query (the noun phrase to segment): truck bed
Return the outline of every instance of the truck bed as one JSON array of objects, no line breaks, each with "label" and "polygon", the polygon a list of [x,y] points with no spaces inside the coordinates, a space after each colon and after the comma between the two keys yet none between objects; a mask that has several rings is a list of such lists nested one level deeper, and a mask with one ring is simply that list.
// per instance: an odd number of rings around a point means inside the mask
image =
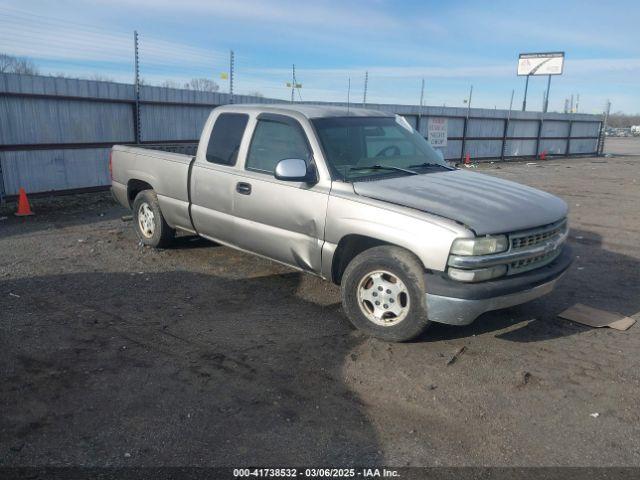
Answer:
[{"label": "truck bed", "polygon": [[189,213],[189,185],[191,169],[198,144],[145,144],[143,145],[114,145],[111,158],[113,192],[119,202],[126,206],[131,207],[134,194],[138,191],[149,188],[153,189],[156,193],[165,219],[172,228],[179,228],[189,231],[193,230]]},{"label": "truck bed", "polygon": [[162,151],[164,152],[195,156],[197,151],[198,146],[198,142],[194,142],[190,143],[178,143],[166,144],[162,143],[158,144],[125,144],[122,146],[152,150]]}]

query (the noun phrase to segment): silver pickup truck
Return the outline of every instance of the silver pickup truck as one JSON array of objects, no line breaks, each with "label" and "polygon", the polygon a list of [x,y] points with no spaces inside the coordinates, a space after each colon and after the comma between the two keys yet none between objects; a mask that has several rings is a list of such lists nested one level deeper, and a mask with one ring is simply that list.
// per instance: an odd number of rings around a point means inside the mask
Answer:
[{"label": "silver pickup truck", "polygon": [[167,247],[179,230],[276,261],[341,285],[344,312],[356,327],[388,341],[405,341],[418,336],[432,321],[466,326],[483,313],[527,302],[551,291],[573,259],[566,241],[568,232],[566,203],[551,194],[512,182],[451,167],[404,118],[373,110],[283,104],[279,105],[232,105],[215,108],[207,119],[199,144],[174,146],[113,146],[110,162],[113,195],[122,205],[133,210],[135,232],[146,246]]}]

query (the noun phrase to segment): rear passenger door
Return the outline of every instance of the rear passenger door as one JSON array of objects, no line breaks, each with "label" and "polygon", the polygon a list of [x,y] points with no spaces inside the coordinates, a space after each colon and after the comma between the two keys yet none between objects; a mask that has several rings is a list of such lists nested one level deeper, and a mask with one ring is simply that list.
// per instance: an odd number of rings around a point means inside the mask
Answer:
[{"label": "rear passenger door", "polygon": [[222,113],[213,119],[213,126],[208,140],[205,155],[199,153],[193,168],[191,178],[191,213],[194,225],[200,235],[225,243],[234,244],[235,234],[235,225],[233,209],[234,194],[238,178],[236,167],[238,155],[249,118],[249,114],[241,113]]},{"label": "rear passenger door", "polygon": [[278,181],[274,176],[275,165],[281,160],[289,158],[302,159],[309,163],[313,161],[313,154],[305,131],[297,120],[289,116],[263,113],[258,116],[248,149],[242,174],[243,178],[236,188],[234,209],[237,225],[237,243],[241,248],[308,271],[321,272],[321,249],[323,241],[328,191],[320,185],[309,185],[303,182]]}]

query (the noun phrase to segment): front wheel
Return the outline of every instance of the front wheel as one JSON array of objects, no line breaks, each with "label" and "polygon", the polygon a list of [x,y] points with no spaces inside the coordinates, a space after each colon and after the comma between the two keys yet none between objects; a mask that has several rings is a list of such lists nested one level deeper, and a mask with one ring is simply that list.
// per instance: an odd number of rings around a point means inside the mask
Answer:
[{"label": "front wheel", "polygon": [[157,248],[164,248],[170,245],[175,237],[175,231],[166,222],[161,212],[156,193],[152,190],[144,190],[136,195],[133,205],[133,222],[136,233],[141,242],[145,245]]},{"label": "front wheel", "polygon": [[344,310],[353,325],[371,335],[387,341],[401,342],[411,340],[423,332],[429,324],[426,306],[424,276],[424,270],[419,260],[411,253],[399,247],[391,246],[380,246],[366,250],[352,260],[347,267],[342,278],[342,301]]}]

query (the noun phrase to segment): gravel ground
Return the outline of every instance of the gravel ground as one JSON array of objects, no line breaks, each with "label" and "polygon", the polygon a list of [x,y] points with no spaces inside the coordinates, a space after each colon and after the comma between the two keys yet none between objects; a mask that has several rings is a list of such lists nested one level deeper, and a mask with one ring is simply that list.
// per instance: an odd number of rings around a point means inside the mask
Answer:
[{"label": "gravel ground", "polygon": [[[578,257],[561,286],[551,295],[525,305],[484,315],[469,327],[434,326],[417,342],[390,345],[353,331],[341,312],[337,287],[264,260],[186,236],[172,249],[158,251],[138,246],[131,224],[120,219],[127,212],[114,204],[106,193],[34,200],[35,217],[0,219],[0,465],[61,465],[124,466],[155,465],[365,465],[640,466],[640,357],[640,324],[625,332],[579,326],[555,316],[575,302],[640,318],[640,158],[562,159],[538,163],[485,164],[478,170],[552,191],[570,203],[571,242]],[[466,348],[453,363],[448,360],[462,347]]]},{"label": "gravel ground", "polygon": [[605,153],[620,155],[640,155],[640,137],[606,137],[604,148]]}]

